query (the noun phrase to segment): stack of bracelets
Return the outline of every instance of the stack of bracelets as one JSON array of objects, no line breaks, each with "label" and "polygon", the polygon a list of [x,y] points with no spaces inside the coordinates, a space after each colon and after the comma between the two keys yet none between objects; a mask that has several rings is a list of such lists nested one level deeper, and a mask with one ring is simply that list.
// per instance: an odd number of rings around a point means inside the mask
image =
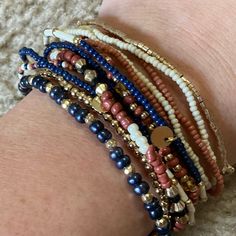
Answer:
[{"label": "stack of bracelets", "polygon": [[[226,151],[220,134],[201,96],[192,83],[188,80],[163,58],[142,43],[130,39],[122,33],[102,24],[94,22],[78,22],[78,26],[73,29],[45,29],[44,34],[44,43],[46,47],[43,56],[39,56],[36,52],[28,48],[23,48],[18,52],[23,62],[17,71],[20,79],[18,88],[25,96],[34,88],[45,93],[79,122],[87,124],[89,129],[108,150],[110,158],[118,169],[122,170],[127,177],[127,182],[133,189],[134,193],[140,197],[149,216],[154,222],[154,227],[149,235],[171,235],[172,231],[177,232],[183,230],[188,224],[193,225],[195,221],[195,206],[198,202],[207,200],[208,194],[216,196],[222,192],[224,185],[223,175],[232,173],[235,169],[227,163]],[[189,120],[177,104],[170,90],[170,79],[175,82],[176,90],[180,89],[185,96],[193,119]],[[112,136],[112,132],[105,128],[103,121],[110,123],[110,128],[115,130],[125,143],[133,152],[133,157],[126,156],[123,150]],[[139,173],[135,171],[135,167],[132,163],[132,158],[138,158],[146,171],[149,179],[145,181]],[[212,142],[218,144],[213,146]]]}]

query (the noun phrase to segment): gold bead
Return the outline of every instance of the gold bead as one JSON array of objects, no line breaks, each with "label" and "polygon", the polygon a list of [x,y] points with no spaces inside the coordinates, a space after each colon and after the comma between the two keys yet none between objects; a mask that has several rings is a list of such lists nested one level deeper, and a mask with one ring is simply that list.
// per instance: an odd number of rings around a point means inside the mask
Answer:
[{"label": "gold bead", "polygon": [[59,82],[64,80],[64,78],[60,76],[58,77],[57,78],[57,79]]},{"label": "gold bead", "polygon": [[87,105],[91,104],[92,100],[92,97],[88,96],[87,95],[84,99],[84,103]]},{"label": "gold bead", "polygon": [[123,140],[126,141],[126,142],[130,140],[130,135],[128,134],[124,134],[123,136]]},{"label": "gold bead", "polygon": [[78,36],[75,36],[73,40],[73,42],[75,45],[79,45],[81,40],[82,40],[82,38]]},{"label": "gold bead", "polygon": [[47,93],[50,93],[51,89],[55,86],[50,82],[49,81],[46,85],[46,89],[45,87]]},{"label": "gold bead", "polygon": [[67,85],[68,84],[67,81],[63,80],[58,83],[63,87]]},{"label": "gold bead", "polygon": [[176,172],[179,172],[182,168],[183,167],[179,164],[177,165],[172,169]]},{"label": "gold bead", "polygon": [[167,154],[169,155],[165,156],[165,160],[168,161],[172,160],[174,157],[172,154]]},{"label": "gold bead", "polygon": [[125,132],[123,128],[119,127],[116,129],[116,130],[118,134],[123,135]]},{"label": "gold bead", "polygon": [[187,182],[189,180],[189,176],[188,175],[184,175],[181,179],[180,182],[183,183]]},{"label": "gold bead", "polygon": [[[139,150],[137,149],[139,148],[135,148],[134,151],[137,156],[141,155],[140,154]],[[146,163],[146,158],[145,161]],[[141,159],[141,161],[142,161],[142,160]]]},{"label": "gold bead", "polygon": [[115,127],[119,127],[119,122],[116,120],[112,120],[111,123],[112,126]]},{"label": "gold bead", "polygon": [[159,192],[160,185],[158,181],[153,181],[153,187],[157,189],[154,190],[158,193],[160,193],[156,191],[158,190]]},{"label": "gold bead", "polygon": [[67,91],[70,91],[71,90],[73,86],[72,85],[68,83],[65,87],[64,85],[64,89]]},{"label": "gold bead", "polygon": [[107,141],[105,145],[107,147],[105,148],[111,149],[115,147],[116,145],[117,147],[117,143],[116,140],[112,139],[111,139]]},{"label": "gold bead", "polygon": [[154,130],[155,126],[156,127],[154,123],[153,123],[151,124],[150,124],[148,128],[150,129],[148,130],[152,130],[150,131]]},{"label": "gold bead", "polygon": [[167,227],[169,220],[168,216],[163,216],[160,220],[156,220],[155,225],[156,223],[157,228],[158,227],[164,228]]},{"label": "gold bead", "polygon": [[150,164],[146,163],[145,165],[145,169],[149,171],[152,171],[153,169],[153,168]]},{"label": "gold bead", "polygon": [[124,168],[123,170],[125,175],[128,175],[135,172],[135,168],[131,163],[130,165]]},{"label": "gold bead", "polygon": [[97,74],[95,70],[85,70],[84,74],[84,78],[86,82],[87,81],[91,83],[97,76]]},{"label": "gold bead", "polygon": [[180,223],[181,224],[188,224],[189,220],[189,219],[188,215],[184,215],[183,217],[176,217],[176,221]]},{"label": "gold bead", "polygon": [[138,105],[135,103],[134,103],[130,105],[130,110],[133,111],[137,108]]},{"label": "gold bead", "polygon": [[112,115],[106,113],[104,114],[103,115],[104,119],[108,121],[112,121]]},{"label": "gold bead", "polygon": [[141,198],[144,204],[145,202],[147,204],[152,202],[153,198],[153,194],[149,193],[145,194],[144,193],[141,197]]},{"label": "gold bead", "polygon": [[107,91],[108,87],[107,84],[103,84],[101,83],[97,85],[95,91],[98,96],[100,96],[104,93],[103,92]]},{"label": "gold bead", "polygon": [[149,172],[149,176],[154,180],[157,180],[157,177],[155,172],[151,172],[150,174]]},{"label": "gold bead", "polygon": [[175,185],[179,184],[178,183],[178,181],[174,178],[172,179],[170,180],[172,180],[172,184]]},{"label": "gold bead", "polygon": [[77,92],[76,96],[77,96],[79,100],[83,100],[85,95],[85,92]]},{"label": "gold bead", "polygon": [[144,112],[142,112],[141,116],[141,120],[142,118],[143,120],[147,118],[149,115],[146,111]]},{"label": "gold bead", "polygon": [[86,124],[91,124],[95,119],[94,115],[91,113],[90,113],[86,116],[85,121]]},{"label": "gold bead", "polygon": [[136,148],[136,145],[134,141],[130,141],[129,143],[129,147],[133,149],[135,146]]},{"label": "gold bead", "polygon": [[78,92],[80,91],[76,88],[74,87],[73,87],[70,92],[73,97],[76,97]]},{"label": "gold bead", "polygon": [[173,212],[171,213],[176,212],[180,212],[184,210],[185,208],[185,204],[181,199],[180,201],[176,203],[172,203],[171,207],[170,208],[170,212]]},{"label": "gold bead", "polygon": [[71,103],[71,100],[69,99],[63,99],[61,103],[61,107],[66,110],[67,110]]},{"label": "gold bead", "polygon": [[[147,162],[147,158],[143,156],[141,159],[142,164],[143,163],[146,163]],[[138,150],[138,152],[139,152],[139,151]]]},{"label": "gold bead", "polygon": [[86,65],[86,60],[84,59],[80,59],[75,63],[75,67],[77,71],[81,72],[83,71],[81,71],[82,67]]}]

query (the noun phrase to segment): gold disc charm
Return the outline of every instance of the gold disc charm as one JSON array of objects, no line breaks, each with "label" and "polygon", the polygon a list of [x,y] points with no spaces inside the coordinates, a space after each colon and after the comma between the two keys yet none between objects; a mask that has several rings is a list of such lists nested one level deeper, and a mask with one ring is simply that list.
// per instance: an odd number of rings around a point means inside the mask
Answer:
[{"label": "gold disc charm", "polygon": [[161,148],[163,148],[169,146],[174,139],[174,134],[172,130],[169,127],[165,126],[159,126],[161,127],[157,127],[152,131],[151,136],[151,140],[152,144],[160,149]]},{"label": "gold disc charm", "polygon": [[107,112],[103,109],[102,104],[100,98],[101,97],[96,96],[96,98],[95,96],[91,102],[91,105],[93,109],[101,114],[101,113],[105,113]]}]

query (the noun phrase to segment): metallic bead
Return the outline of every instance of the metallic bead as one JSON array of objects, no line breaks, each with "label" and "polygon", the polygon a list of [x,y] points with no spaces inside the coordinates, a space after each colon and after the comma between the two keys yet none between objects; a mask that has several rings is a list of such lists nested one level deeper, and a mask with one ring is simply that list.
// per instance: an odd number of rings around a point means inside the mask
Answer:
[{"label": "metallic bead", "polygon": [[184,175],[181,179],[181,181],[180,179],[181,183],[187,182],[189,180],[189,176],[188,175]]},{"label": "metallic bead", "polygon": [[130,138],[130,135],[128,134],[124,134],[123,136],[123,140],[126,141],[132,140]]},{"label": "metallic bead", "polygon": [[178,183],[178,181],[174,178],[170,179],[172,180],[172,184],[175,185],[179,184]]},{"label": "metallic bead", "polygon": [[105,148],[111,149],[115,147],[116,145],[117,147],[117,143],[116,140],[112,139],[111,139],[107,141],[105,145],[107,147]]},{"label": "metallic bead", "polygon": [[[146,163],[147,162],[147,158],[146,157],[142,157],[141,160],[141,162]],[[139,153],[139,150],[138,151]]]},{"label": "metallic bead", "polygon": [[153,169],[153,168],[150,164],[146,163],[145,165],[145,169],[149,171],[152,171]]},{"label": "metallic bead", "polygon": [[70,92],[73,97],[77,96],[77,94],[79,91],[77,88],[73,87]]},{"label": "metallic bead", "polygon": [[69,99],[63,99],[61,103],[61,107],[66,110],[67,110],[71,103],[71,100]]},{"label": "metallic bead", "polygon": [[119,127],[119,122],[116,120],[112,120],[111,123],[112,126],[115,127]]},{"label": "metallic bead", "polygon": [[104,119],[108,121],[112,121],[112,115],[105,113],[107,114],[103,114]]},{"label": "metallic bead", "polygon": [[149,193],[145,194],[144,193],[141,197],[142,201],[147,204],[152,202],[153,198],[153,194]]},{"label": "metallic bead", "polygon": [[229,164],[228,163],[223,167],[222,172],[222,174],[225,175],[231,175],[235,172],[235,168]]},{"label": "metallic bead", "polygon": [[118,134],[123,135],[125,132],[123,128],[119,127],[116,129],[116,130]]},{"label": "metallic bead", "polygon": [[147,118],[149,115],[146,111],[141,114],[141,119],[143,119],[143,120]]},{"label": "metallic bead", "polygon": [[188,215],[184,215],[183,217],[176,217],[176,221],[180,223],[181,224],[188,224],[189,220],[189,219]]},{"label": "metallic bead", "polygon": [[49,81],[46,85],[46,89],[45,87],[47,93],[50,93],[51,89],[55,86],[50,82]]},{"label": "metallic bead", "polygon": [[85,70],[84,74],[84,78],[86,82],[87,81],[91,83],[97,76],[97,74],[95,70]]},{"label": "metallic bead", "polygon": [[[35,76],[29,76],[28,79],[29,84],[32,85],[32,82]],[[48,85],[50,83],[49,81]]]},{"label": "metallic bead", "polygon": [[59,82],[64,80],[65,79],[61,76],[58,76],[57,79]]},{"label": "metallic bead", "polygon": [[148,128],[150,129],[148,130],[152,130],[150,131],[154,130],[155,126],[156,127],[154,123],[153,123],[151,124],[150,124]]},{"label": "metallic bead", "polygon": [[63,87],[67,85],[69,83],[67,81],[63,80],[58,83]]},{"label": "metallic bead", "polygon": [[183,167],[179,164],[177,165],[172,169],[176,172],[179,172],[182,168]]},{"label": "metallic bead", "polygon": [[65,87],[64,85],[64,89],[67,91],[70,91],[71,90],[73,86],[72,85],[68,83]]},{"label": "metallic bead", "polygon": [[171,186],[171,187],[166,189],[166,195],[171,198],[175,197],[178,193],[178,188],[175,186]]},{"label": "metallic bead", "polygon": [[85,96],[85,92],[77,92],[76,96],[77,96],[79,100],[83,100],[84,96]]},{"label": "metallic bead", "polygon": [[100,97],[97,96],[92,99],[90,96],[91,100],[89,99],[88,101],[94,110],[101,114],[105,113],[105,110],[103,109]]},{"label": "metallic bead", "polygon": [[77,69],[80,73],[82,68],[82,67],[86,65],[86,60],[84,59],[79,59],[75,64],[76,71]]},{"label": "metallic bead", "polygon": [[133,149],[135,146],[136,148],[136,145],[134,141],[130,141],[128,145],[129,145],[129,147]]},{"label": "metallic bead", "polygon": [[82,40],[82,38],[78,36],[75,36],[73,40],[73,42],[75,45],[79,45],[81,40]]},{"label": "metallic bead", "polygon": [[134,103],[130,105],[130,110],[133,111],[137,108],[138,105],[135,103]]},{"label": "metallic bead", "polygon": [[150,174],[149,172],[149,176],[154,180],[157,180],[157,177],[155,172],[151,172]]},{"label": "metallic bead", "polygon": [[86,124],[91,124],[95,119],[94,115],[91,113],[90,113],[86,116],[85,121]]},{"label": "metallic bead", "polygon": [[185,208],[185,204],[181,199],[180,201],[176,203],[172,203],[172,205],[170,207],[170,212],[180,212],[184,210]]},{"label": "metallic bead", "polygon": [[131,163],[130,165],[124,168],[123,170],[125,175],[128,175],[135,172],[135,168]]},{"label": "metallic bead", "polygon": [[105,84],[99,83],[96,87],[95,91],[98,96],[100,96],[104,93],[103,92],[107,91],[108,87],[107,84]]},{"label": "metallic bead", "polygon": [[87,95],[84,99],[84,103],[87,105],[91,104],[92,100],[93,100],[92,97],[88,96]]},{"label": "metallic bead", "polygon": [[164,215],[160,220],[156,220],[155,223],[157,227],[164,228],[168,226],[169,220],[168,216]]},{"label": "metallic bead", "polygon": [[167,154],[169,155],[165,156],[165,160],[168,161],[172,160],[174,157],[172,154]]},{"label": "metallic bead", "polygon": [[[160,185],[158,181],[153,181],[153,187],[158,188],[160,188]],[[158,191],[157,193],[159,193]]]}]

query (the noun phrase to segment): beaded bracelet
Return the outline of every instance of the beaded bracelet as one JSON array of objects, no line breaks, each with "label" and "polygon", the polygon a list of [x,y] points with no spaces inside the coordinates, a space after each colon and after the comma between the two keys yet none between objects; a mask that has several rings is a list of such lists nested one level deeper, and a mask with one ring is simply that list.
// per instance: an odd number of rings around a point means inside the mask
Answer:
[{"label": "beaded bracelet", "polygon": [[[87,123],[91,131],[96,134],[98,139],[110,150],[110,158],[115,161],[117,168],[122,169],[128,177],[128,181],[134,188],[135,193],[140,195],[150,216],[155,222],[155,226],[150,235],[171,235],[171,231],[179,231],[185,228],[187,223],[193,224],[195,208],[192,203],[197,203],[199,199],[207,200],[207,192],[214,195],[220,193],[224,185],[222,176],[206,129],[206,125],[198,108],[197,101],[206,118],[209,125],[215,135],[224,165],[222,170],[224,173],[233,171],[226,159],[226,154],[223,142],[200,95],[190,82],[179,73],[163,58],[141,43],[131,40],[121,33],[113,30],[106,26],[91,22],[79,23],[79,28],[66,30],[48,29],[44,31],[44,43],[46,47],[44,51],[44,56],[40,56],[31,49],[22,48],[19,54],[24,63],[18,70],[20,81],[18,86],[20,91],[25,95],[30,92],[32,88],[37,88],[43,93],[47,92],[49,96],[65,109],[80,123]],[[149,175],[155,194],[153,194],[149,186],[135,170],[130,157],[124,154],[122,149],[118,147],[109,130],[105,128],[103,123],[95,117],[95,114],[108,121],[117,133],[121,135],[126,144],[134,151],[134,155],[139,157]],[[160,72],[173,80],[183,92],[189,104],[189,109],[194,119],[196,126],[184,116],[176,104],[174,98]],[[191,137],[195,143],[194,149],[187,141]],[[194,153],[195,147],[198,151],[199,157]],[[131,52],[134,56],[125,53],[125,51]],[[29,57],[33,59],[32,63]]]}]

